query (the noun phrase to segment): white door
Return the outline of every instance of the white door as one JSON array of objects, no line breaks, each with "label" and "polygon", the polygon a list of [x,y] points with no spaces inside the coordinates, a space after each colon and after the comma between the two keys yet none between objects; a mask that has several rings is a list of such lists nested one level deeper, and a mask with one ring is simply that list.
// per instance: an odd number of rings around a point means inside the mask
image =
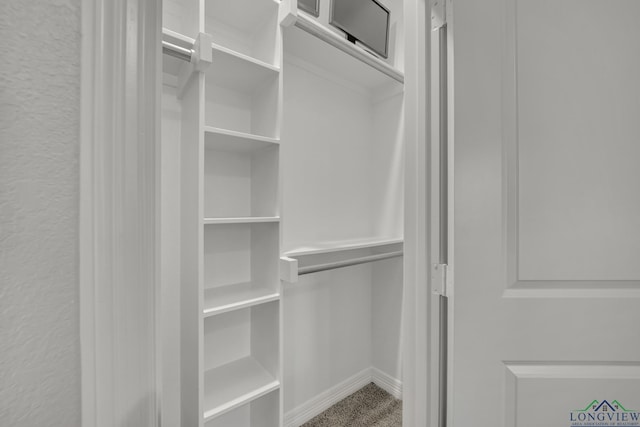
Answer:
[{"label": "white door", "polygon": [[505,427],[639,426],[640,398],[640,0],[454,0],[451,27],[454,68],[453,121],[453,230],[451,256],[453,288],[450,300],[448,427]]}]

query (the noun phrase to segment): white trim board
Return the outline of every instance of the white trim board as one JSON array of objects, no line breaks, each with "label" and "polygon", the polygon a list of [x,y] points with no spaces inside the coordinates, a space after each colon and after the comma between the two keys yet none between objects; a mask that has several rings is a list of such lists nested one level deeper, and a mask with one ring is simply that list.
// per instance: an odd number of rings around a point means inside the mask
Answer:
[{"label": "white trim board", "polygon": [[365,369],[295,408],[287,412],[284,416],[284,427],[297,427],[303,424],[345,398],[372,382],[391,394],[396,398],[400,399],[402,395],[402,382],[373,367]]},{"label": "white trim board", "polygon": [[371,371],[371,381],[397,399],[402,399],[402,382],[388,374],[372,366]]},{"label": "white trim board", "polygon": [[161,61],[160,42],[161,8],[159,2],[142,2],[134,0],[82,0],[80,181],[80,211],[79,246],[82,427],[105,427],[125,424],[146,427],[159,426],[160,393],[157,316],[159,306],[157,245],[158,203],[158,160],[157,137],[160,123],[159,106]]}]

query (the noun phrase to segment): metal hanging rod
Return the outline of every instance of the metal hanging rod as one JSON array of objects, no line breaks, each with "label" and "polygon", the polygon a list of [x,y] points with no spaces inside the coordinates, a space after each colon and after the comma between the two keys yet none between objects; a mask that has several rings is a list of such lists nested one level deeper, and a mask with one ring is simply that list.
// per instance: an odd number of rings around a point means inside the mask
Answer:
[{"label": "metal hanging rod", "polygon": [[176,58],[189,62],[191,62],[192,56],[194,53],[193,49],[188,49],[168,42],[163,40],[162,45],[163,53]]},{"label": "metal hanging rod", "polygon": [[304,267],[298,268],[298,275],[303,275],[322,271],[334,269],[356,265],[366,263],[403,256],[403,251],[397,251],[381,254],[373,255],[341,261]]}]

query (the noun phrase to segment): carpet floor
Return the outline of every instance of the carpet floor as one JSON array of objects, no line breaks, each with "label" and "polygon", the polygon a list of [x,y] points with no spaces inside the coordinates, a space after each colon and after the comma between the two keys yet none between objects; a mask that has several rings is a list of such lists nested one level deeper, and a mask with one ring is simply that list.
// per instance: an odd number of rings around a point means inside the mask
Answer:
[{"label": "carpet floor", "polygon": [[402,402],[371,382],[366,386],[339,402],[301,426],[302,427],[402,427]]}]

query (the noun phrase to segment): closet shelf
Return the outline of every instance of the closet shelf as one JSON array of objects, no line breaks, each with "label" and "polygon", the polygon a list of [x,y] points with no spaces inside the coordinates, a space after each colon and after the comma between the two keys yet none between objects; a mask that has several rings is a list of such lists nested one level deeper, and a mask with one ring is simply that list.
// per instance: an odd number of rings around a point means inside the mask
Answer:
[{"label": "closet shelf", "polygon": [[204,305],[203,316],[207,317],[253,306],[277,300],[280,296],[279,292],[273,288],[260,287],[250,281],[243,283],[233,284],[212,288],[204,289]]},{"label": "closet shelf", "polygon": [[303,246],[296,249],[285,252],[282,256],[289,257],[298,257],[319,254],[325,254],[335,252],[351,250],[381,247],[391,245],[401,244],[405,241],[401,238],[387,238],[383,239],[362,239],[327,242],[307,246]]},{"label": "closet shelf", "polygon": [[252,134],[209,126],[204,127],[205,137],[205,148],[242,153],[246,153],[267,147],[279,144],[279,140],[275,138]]},{"label": "closet shelf", "polygon": [[219,86],[234,90],[243,93],[252,93],[257,89],[264,86],[269,80],[277,78],[280,69],[279,68],[251,58],[228,49],[224,49],[216,45],[212,45],[213,52],[212,64],[206,71],[207,85],[212,85]]},{"label": "closet shelf", "polygon": [[276,216],[272,217],[237,217],[215,218],[204,218],[203,223],[205,225],[235,224],[243,224],[266,223],[275,223],[280,222],[280,217]]},{"label": "closet shelf", "polygon": [[[265,79],[265,76],[276,74],[280,72],[280,67],[268,63],[261,60],[218,44],[214,42],[211,47],[212,49],[212,63],[216,65],[212,68],[216,71],[210,74],[214,79],[222,84],[237,88],[242,88],[247,85],[258,84]],[[195,39],[163,27],[162,34],[162,40],[185,49],[193,49],[195,41]],[[172,75],[177,75],[184,61],[163,55],[163,67],[165,72]]]},{"label": "closet shelf", "polygon": [[279,67],[268,63],[261,60],[215,43],[212,43],[213,55],[213,63],[216,64],[216,56],[219,59],[223,58],[222,54],[245,62],[247,63],[244,65],[254,65],[277,73],[277,72],[281,71]]},{"label": "closet shelf", "polygon": [[311,18],[303,14],[298,14],[295,23],[286,28],[284,32],[284,43],[285,51],[330,73],[353,84],[364,87],[369,90],[390,84],[403,86],[405,74],[361,48],[349,42],[338,34],[324,27]]},{"label": "closet shelf", "polygon": [[317,246],[313,248],[302,248],[287,252],[280,259],[280,277],[284,282],[297,283],[299,276],[319,272],[370,263],[395,258],[403,257],[403,239],[384,239],[370,240],[331,242],[322,247]]},{"label": "closet shelf", "polygon": [[204,397],[204,418],[205,422],[245,404],[279,388],[280,384],[268,371],[263,368],[257,360],[249,356],[205,372]]}]

